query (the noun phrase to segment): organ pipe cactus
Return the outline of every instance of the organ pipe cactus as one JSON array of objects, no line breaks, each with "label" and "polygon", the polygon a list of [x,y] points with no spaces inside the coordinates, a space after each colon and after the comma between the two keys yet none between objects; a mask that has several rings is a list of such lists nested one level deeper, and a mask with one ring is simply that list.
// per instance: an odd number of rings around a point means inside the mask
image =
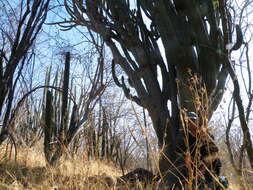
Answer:
[{"label": "organ pipe cactus", "polygon": [[[103,84],[103,64],[100,62],[98,62],[95,74],[92,80],[91,88],[85,92],[86,96],[84,96],[82,91],[79,99],[80,105],[76,103],[77,102],[70,97],[71,91],[76,89],[73,86],[73,82],[70,83],[70,52],[67,52],[65,56],[65,67],[64,72],[61,73],[59,82],[58,75],[58,69],[54,79],[53,80],[54,85],[61,84],[61,90],[59,91],[55,90],[51,91],[47,89],[46,97],[44,109],[45,109],[44,118],[44,135],[45,133],[44,142],[44,151],[46,158],[48,164],[52,166],[56,165],[63,154],[68,148],[70,144],[82,127],[84,127],[90,113],[94,107],[98,99],[104,91],[105,87]],[[50,79],[50,75],[51,69],[49,69],[46,78],[46,83],[48,86]],[[74,92],[74,97],[76,97],[76,92]]]}]

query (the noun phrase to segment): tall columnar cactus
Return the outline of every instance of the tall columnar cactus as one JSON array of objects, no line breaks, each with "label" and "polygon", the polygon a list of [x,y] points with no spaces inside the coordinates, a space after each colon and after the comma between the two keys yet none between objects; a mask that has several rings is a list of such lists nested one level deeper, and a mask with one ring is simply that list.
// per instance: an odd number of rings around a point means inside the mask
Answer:
[{"label": "tall columnar cactus", "polygon": [[[79,97],[79,104],[76,103],[76,92],[74,92],[74,101],[69,95],[76,89],[73,85],[73,81],[69,82],[70,80],[70,54],[71,53],[67,52],[65,58],[65,68],[63,72],[58,75],[58,68],[54,79],[53,80],[53,86],[61,86],[61,90],[56,90],[44,92],[44,95],[47,94],[44,99],[45,105],[44,107],[45,111],[43,118],[45,126],[44,128],[45,136],[45,154],[48,164],[53,166],[57,164],[60,158],[64,152],[68,149],[70,144],[78,133],[80,128],[84,127],[90,113],[94,107],[98,99],[104,91],[105,87],[103,84],[103,63],[99,62],[97,64],[97,68],[94,68],[95,73],[91,81],[90,88],[86,89],[82,89],[81,93]],[[51,79],[50,78],[51,69],[49,69],[46,76],[46,85],[49,85]]]},{"label": "tall columnar cactus", "polygon": [[61,120],[60,133],[60,137],[62,141],[65,139],[66,135],[65,133],[67,130],[68,115],[67,111],[68,107],[68,97],[69,83],[70,65],[70,52],[67,52],[66,55],[65,61],[65,65],[63,81],[63,85],[62,90],[63,90],[62,95],[61,112]]},{"label": "tall columnar cactus", "polygon": [[[67,51],[65,61],[65,67],[62,82],[62,91],[54,91],[54,95],[50,90],[47,90],[46,97],[45,105],[44,122],[45,125],[44,130],[45,137],[44,138],[44,150],[46,159],[49,165],[56,165],[58,161],[64,152],[68,147],[76,132],[79,126],[77,124],[77,106],[78,105],[74,104],[72,109],[72,113],[70,113],[70,104],[68,104],[69,100],[68,96],[69,92],[69,86],[70,64],[70,53]],[[51,69],[49,69],[46,75],[46,79],[45,83],[49,85]],[[57,84],[58,82],[58,74],[56,74],[54,79],[54,83]],[[71,117],[69,122],[69,116]]]},{"label": "tall columnar cactus", "polygon": [[52,93],[48,90],[47,89],[46,98],[45,114],[44,118],[45,116],[44,137],[44,149],[45,157],[48,163],[52,162],[51,161],[52,155],[53,144],[52,142],[54,135],[54,131],[53,120],[54,118],[52,112],[53,114],[52,97]]}]

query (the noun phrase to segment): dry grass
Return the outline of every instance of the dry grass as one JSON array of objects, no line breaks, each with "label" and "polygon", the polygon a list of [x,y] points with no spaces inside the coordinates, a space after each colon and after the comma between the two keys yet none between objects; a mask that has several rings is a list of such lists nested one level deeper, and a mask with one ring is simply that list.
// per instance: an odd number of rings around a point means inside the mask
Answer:
[{"label": "dry grass", "polygon": [[[101,161],[87,161],[83,158],[75,159],[66,159],[62,160],[60,165],[56,168],[46,168],[46,165],[43,152],[41,152],[35,149],[27,148],[18,151],[17,161],[15,161],[12,159],[1,159],[0,164],[0,190],[20,190],[27,189],[32,190],[47,189],[58,190],[97,189],[109,189],[105,184],[101,184],[98,180],[94,183],[94,176],[98,179],[102,176],[106,176],[112,178],[110,179],[115,179],[116,177],[121,175],[121,172],[110,163]],[[0,155],[4,155],[4,150],[0,150]],[[89,177],[90,182],[86,183]],[[93,177],[93,182],[92,179],[92,175]]]},{"label": "dry grass", "polygon": [[[41,151],[42,147],[36,148],[28,148],[19,150],[16,162],[13,155],[10,159],[2,159],[5,151],[5,149],[0,150],[0,190],[104,190],[115,189],[113,186],[109,187],[104,180],[105,178],[114,180],[121,175],[121,171],[110,163],[103,161],[87,161],[86,157],[74,159],[67,159],[61,160],[61,164],[56,168],[46,168],[46,165],[43,152]],[[230,180],[230,190],[237,190],[242,189],[238,182],[231,178]],[[134,188],[130,185],[123,188],[122,187],[116,189],[144,189],[148,190],[154,189],[150,187],[143,188],[142,184],[135,184],[135,186],[139,186],[139,188]],[[231,167],[226,167],[226,169],[223,173],[229,177],[229,174],[233,171]],[[253,188],[248,185],[248,190],[253,189]]]},{"label": "dry grass", "polygon": [[[105,162],[101,161],[88,161],[84,158],[74,159],[66,159],[56,168],[46,168],[46,165],[43,153],[34,148],[18,150],[17,162],[12,159],[5,160],[1,160],[0,165],[0,190],[23,190],[27,189],[32,190],[46,190],[44,189],[53,190],[98,190],[115,189],[112,187],[108,187],[105,183],[98,181],[101,179],[103,180],[105,176],[111,177],[113,179],[121,175],[121,172],[110,163]],[[231,184],[230,189],[235,190],[239,190],[240,186],[237,184]],[[0,150],[1,155],[3,155],[4,150]],[[123,189],[133,189],[129,186]],[[138,189],[143,189],[140,184],[140,188]],[[147,187],[146,189],[152,189]]]}]

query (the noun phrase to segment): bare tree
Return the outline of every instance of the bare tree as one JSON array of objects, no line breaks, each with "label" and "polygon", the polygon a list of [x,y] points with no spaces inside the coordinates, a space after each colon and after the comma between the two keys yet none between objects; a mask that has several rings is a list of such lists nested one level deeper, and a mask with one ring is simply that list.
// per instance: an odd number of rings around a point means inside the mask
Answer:
[{"label": "bare tree", "polygon": [[0,145],[8,136],[9,120],[11,112],[14,95],[17,82],[21,74],[23,68],[29,58],[29,51],[34,43],[35,40],[41,30],[43,24],[47,16],[49,5],[50,0],[35,0],[33,1],[29,0],[25,1],[25,0],[20,1],[17,7],[12,7],[13,4],[7,0],[0,1],[0,10],[3,15],[1,18],[1,24],[0,28],[1,34],[1,38],[0,45],[1,43],[0,56],[0,115],[2,127],[1,126],[0,141]]},{"label": "bare tree", "polygon": [[[237,3],[233,8],[235,18],[243,29],[242,32],[244,34],[245,38],[244,38],[240,54],[238,60],[235,60],[234,68],[237,70],[238,78],[241,78],[241,90],[243,93],[243,98],[240,97],[238,93],[238,85],[240,84],[235,84],[237,89],[234,93],[234,95],[231,100],[228,109],[227,125],[226,134],[226,142],[228,149],[230,160],[232,165],[239,176],[242,177],[243,171],[243,161],[245,158],[245,149],[247,153],[252,168],[252,156],[253,158],[252,149],[252,145],[249,128],[247,126],[251,121],[250,117],[252,113],[253,94],[252,87],[252,69],[250,65],[250,50],[252,47],[252,33],[251,31],[252,27],[250,21],[247,19],[243,19],[243,17],[250,18],[252,15],[252,1],[244,0],[241,4]],[[242,139],[238,146],[233,148],[233,136],[230,135],[232,127],[237,125],[235,123],[239,117],[241,123],[240,127],[241,128],[237,129],[242,131]],[[236,104],[240,104],[240,108],[239,106],[237,110]],[[241,106],[245,104],[245,107]],[[237,157],[235,153],[238,153]]]},{"label": "bare tree", "polygon": [[137,147],[131,136],[127,134],[128,129],[125,125],[126,121],[128,121],[132,114],[130,110],[126,108],[125,98],[117,91],[113,91],[114,85],[105,92],[99,101],[98,108],[94,110],[94,112],[90,119],[89,126],[85,132],[85,136],[86,144],[85,148],[87,149],[88,157],[90,159],[101,159],[113,161],[116,165],[121,167],[122,171],[125,169],[129,159],[132,155],[133,152]]},{"label": "bare tree", "polygon": [[[159,147],[161,148],[160,169],[166,184],[170,186],[187,175],[187,170],[184,165],[184,136],[181,131],[181,125],[179,116],[180,109],[185,109],[189,111],[195,111],[200,117],[200,123],[206,127],[208,121],[219,104],[223,96],[226,78],[230,75],[233,80],[235,100],[240,114],[240,122],[245,131],[246,149],[250,159],[253,164],[252,148],[247,125],[241,102],[239,85],[233,67],[233,63],[231,59],[231,52],[241,47],[243,36],[239,25],[233,23],[229,1],[224,0],[214,1],[210,0],[202,1],[181,0],[167,1],[139,0],[135,1],[123,0],[87,0],[83,1],[65,0],[65,7],[70,16],[70,20],[57,23],[64,24],[64,28],[71,28],[77,25],[84,26],[100,34],[113,54],[112,71],[115,83],[122,88],[127,98],[141,106],[147,109],[153,123],[158,139]],[[197,96],[191,85],[196,78],[201,80],[197,87],[204,89],[203,96]],[[119,80],[115,71],[116,66],[120,67],[128,78],[128,83],[123,76]],[[232,43],[232,32],[236,30],[237,40],[230,49],[227,45]],[[178,152],[183,153],[179,157]]]}]

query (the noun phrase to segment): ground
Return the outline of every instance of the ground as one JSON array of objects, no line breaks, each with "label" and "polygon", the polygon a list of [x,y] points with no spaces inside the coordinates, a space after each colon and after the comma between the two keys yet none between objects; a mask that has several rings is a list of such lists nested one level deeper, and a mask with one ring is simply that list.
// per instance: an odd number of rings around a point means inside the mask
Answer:
[{"label": "ground", "polygon": [[[13,154],[4,156],[6,152],[6,147],[2,146],[0,152],[0,190],[46,190],[44,189],[53,190],[96,190],[119,189],[123,188],[117,188],[113,185],[118,177],[122,175],[121,170],[112,163],[104,161],[87,161],[86,157],[80,154],[78,158],[66,158],[61,161],[59,167],[55,168],[46,167],[44,155],[41,148],[23,148],[18,150],[16,161]],[[230,190],[239,190],[239,185],[232,182],[230,185]],[[132,189],[129,185],[126,189]],[[139,189],[144,189],[141,185]],[[149,189],[151,188],[144,188]]]}]

